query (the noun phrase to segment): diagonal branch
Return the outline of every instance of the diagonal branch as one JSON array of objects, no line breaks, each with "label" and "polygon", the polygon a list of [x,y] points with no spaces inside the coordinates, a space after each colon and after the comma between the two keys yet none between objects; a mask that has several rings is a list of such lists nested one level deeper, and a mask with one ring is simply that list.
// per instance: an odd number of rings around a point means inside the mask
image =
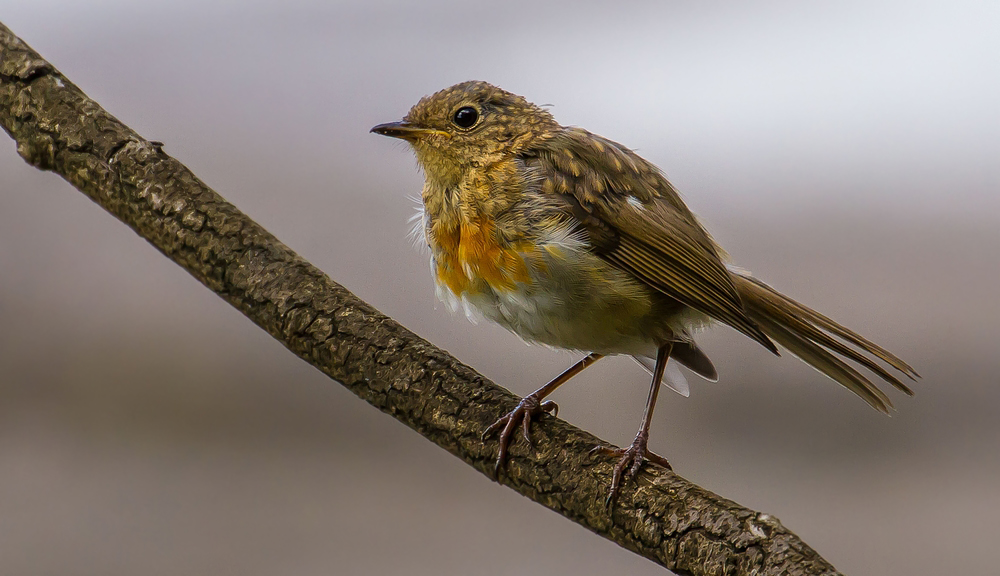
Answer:
[{"label": "diagonal branch", "polygon": [[[363,398],[485,474],[490,474],[497,445],[479,438],[490,423],[516,406],[517,398],[366,304],[299,256],[201,182],[186,167],[115,119],[0,23],[0,123],[16,142],[19,155],[39,169],[54,171],[123,222],[299,356]],[[610,511],[603,505],[613,463],[605,458],[588,459],[588,451],[601,440],[558,419],[544,415],[535,435],[536,447],[514,445],[503,484],[612,541],[680,574],[836,575],[835,569],[773,517],[744,508],[653,465],[646,466],[636,484],[625,488]]]}]

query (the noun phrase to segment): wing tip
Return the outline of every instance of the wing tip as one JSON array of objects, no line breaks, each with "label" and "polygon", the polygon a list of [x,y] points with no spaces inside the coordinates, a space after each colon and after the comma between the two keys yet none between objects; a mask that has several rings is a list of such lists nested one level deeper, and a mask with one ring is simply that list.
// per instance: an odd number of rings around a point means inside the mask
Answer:
[{"label": "wing tip", "polygon": [[741,330],[759,343],[775,355],[780,357],[781,355],[777,346],[766,333],[765,334],[755,322],[749,320],[749,325],[747,330]]}]

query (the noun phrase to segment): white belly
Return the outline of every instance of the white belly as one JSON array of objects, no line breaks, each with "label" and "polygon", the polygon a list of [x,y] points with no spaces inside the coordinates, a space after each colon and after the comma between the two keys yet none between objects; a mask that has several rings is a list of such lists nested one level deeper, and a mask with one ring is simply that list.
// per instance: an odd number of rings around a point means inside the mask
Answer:
[{"label": "white belly", "polygon": [[518,284],[512,289],[494,290],[482,282],[477,289],[455,294],[443,285],[438,285],[438,296],[453,309],[462,308],[469,314],[476,314],[499,324],[528,341],[561,348],[606,354],[655,355],[656,347],[652,335],[642,332],[652,308],[649,289],[589,252],[548,257],[542,269],[532,270],[532,281]]}]

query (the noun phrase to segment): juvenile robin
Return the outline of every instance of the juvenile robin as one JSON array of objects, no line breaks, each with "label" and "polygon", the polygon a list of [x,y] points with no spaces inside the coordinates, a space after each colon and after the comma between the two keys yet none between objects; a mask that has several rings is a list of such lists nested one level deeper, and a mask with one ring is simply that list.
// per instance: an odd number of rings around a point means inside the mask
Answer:
[{"label": "juvenile robin", "polygon": [[[518,407],[492,425],[484,436],[500,431],[495,474],[503,468],[511,440],[519,425],[528,443],[531,419],[557,407],[544,399],[566,381],[607,354],[630,354],[652,373],[651,386],[639,430],[630,446],[622,449],[595,448],[618,456],[608,496],[609,502],[619,490],[624,475],[632,480],[647,459],[669,468],[667,460],[647,450],[650,421],[663,376],[671,359],[710,381],[717,379],[716,369],[692,338],[697,330],[715,322],[729,325],[778,355],[776,343],[853,392],[881,413],[889,413],[890,399],[864,375],[844,361],[851,360],[907,394],[913,392],[875,358],[913,380],[917,372],[893,354],[839,324],[785,296],[741,270],[726,265],[727,256],[693,215],[661,171],[626,147],[579,128],[560,126],[549,112],[491,84],[476,81],[458,84],[421,99],[401,121],[377,125],[370,131],[410,143],[427,178],[422,191],[422,233],[430,249],[432,270],[440,298],[453,305],[473,310],[529,341],[587,353],[579,362],[519,402]],[[674,370],[666,384],[687,396],[687,383]]]}]

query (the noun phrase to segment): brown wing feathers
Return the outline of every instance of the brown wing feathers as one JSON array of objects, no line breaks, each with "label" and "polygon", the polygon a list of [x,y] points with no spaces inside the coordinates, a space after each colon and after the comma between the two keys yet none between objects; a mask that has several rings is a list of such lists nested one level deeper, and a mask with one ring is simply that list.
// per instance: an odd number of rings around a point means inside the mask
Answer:
[{"label": "brown wing feathers", "polygon": [[524,161],[553,184],[549,187],[556,193],[562,193],[574,207],[574,212],[585,212],[582,222],[586,228],[590,220],[598,220],[601,233],[609,229],[614,232],[613,241],[595,245],[594,250],[611,263],[632,273],[655,289],[741,331],[776,354],[776,346],[746,314],[738,294],[713,242],[659,170],[641,158],[616,144],[579,129],[570,128],[543,143]]},{"label": "brown wing feathers", "polygon": [[781,294],[754,278],[730,272],[725,266],[714,243],[657,168],[626,149],[579,129],[571,128],[527,154],[524,160],[546,178],[556,183],[549,189],[564,196],[583,227],[592,233],[593,249],[610,263],[628,271],[653,288],[741,331],[777,354],[773,339],[822,373],[851,390],[879,411],[888,412],[892,402],[870,380],[834,354],[858,363],[898,389],[910,395],[914,394],[902,381],[864,353],[873,355],[913,380],[917,375],[913,368],[883,348],[818,313]]}]

